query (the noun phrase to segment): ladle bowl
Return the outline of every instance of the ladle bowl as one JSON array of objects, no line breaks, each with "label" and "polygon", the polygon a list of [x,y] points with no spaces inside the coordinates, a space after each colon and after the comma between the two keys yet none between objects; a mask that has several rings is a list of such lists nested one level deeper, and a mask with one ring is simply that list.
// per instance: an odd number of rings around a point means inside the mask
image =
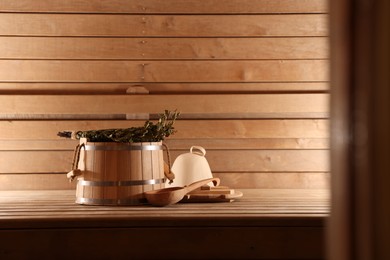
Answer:
[{"label": "ladle bowl", "polygon": [[144,192],[144,194],[149,203],[156,206],[165,206],[177,203],[178,202],[183,199],[184,196],[190,192],[198,188],[211,182],[213,182],[214,186],[218,186],[220,182],[220,178],[210,178],[195,182],[187,186],[181,187],[174,187],[166,188],[155,190]]}]

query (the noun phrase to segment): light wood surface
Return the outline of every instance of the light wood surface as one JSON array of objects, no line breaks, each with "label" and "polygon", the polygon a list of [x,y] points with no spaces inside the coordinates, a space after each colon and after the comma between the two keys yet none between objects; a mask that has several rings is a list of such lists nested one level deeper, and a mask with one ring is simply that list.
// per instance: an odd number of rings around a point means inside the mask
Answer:
[{"label": "light wood surface", "polygon": [[180,186],[146,191],[144,194],[146,198],[148,203],[154,206],[158,206],[160,207],[172,205],[176,204],[183,200],[187,194],[206,185],[211,182],[216,186],[218,186],[220,182],[220,178],[213,178],[203,179],[192,183],[185,186]]},{"label": "light wood surface", "polygon": [[196,0],[186,0],[184,5],[182,0],[167,0],[163,1],[157,0],[144,0],[140,3],[134,0],[107,0],[103,1],[97,0],[66,0],[68,1],[54,0],[20,0],[16,1],[12,0],[2,0],[1,11],[12,12],[33,12],[76,13],[177,13],[245,13],[326,13],[328,10],[327,0],[312,0],[308,1],[294,0],[212,0],[200,2]]},{"label": "light wood surface", "polygon": [[[201,146],[208,150],[212,150],[217,149],[221,150],[226,149],[232,150],[247,149],[267,149],[271,150],[278,149],[329,149],[329,138],[256,138],[216,139],[208,139],[196,138],[196,140],[192,139],[178,139],[172,138],[164,142],[168,145],[168,147],[181,152],[186,151],[194,144]],[[33,141],[29,140],[0,140],[0,151],[17,151],[29,146],[29,151],[33,151],[46,150],[55,151],[59,150],[63,151],[68,150],[73,150],[77,142],[73,140],[40,140],[38,139]]]},{"label": "light wood surface", "polygon": [[[54,37],[50,38],[38,37],[31,37],[30,41],[25,41],[25,37],[0,37],[0,46],[3,58],[34,59],[77,59],[96,60],[113,59],[124,60],[157,59],[165,60],[174,59],[187,59],[200,60],[204,59],[217,60],[246,59],[250,60],[255,59],[327,59],[329,53],[327,41],[327,37],[283,38],[164,38],[98,38]],[[90,46],[96,46],[92,49]],[[98,54],[95,49],[99,50]]]},{"label": "light wood surface", "polygon": [[[276,172],[280,171],[287,172],[322,172],[329,171],[329,159],[327,150],[247,150],[243,151],[239,150],[224,151],[214,150],[208,150],[206,158],[210,161],[209,163],[213,172]],[[10,152],[4,151],[0,151],[0,173],[31,173],[35,172],[40,173],[66,172],[71,170],[70,167],[73,156],[73,150],[66,151],[16,151]],[[188,151],[173,151],[171,153],[171,159],[174,160],[178,155]]]},{"label": "light wood surface", "polygon": [[[113,15],[109,14],[103,15],[91,14],[87,15],[79,14],[31,14],[3,13],[0,17],[0,35],[15,36],[123,36],[175,37],[195,36],[200,37],[210,37],[265,36],[327,36],[327,14],[294,14],[282,16],[278,15],[217,15],[204,15],[200,16],[188,15]],[[119,24],[122,26],[114,26]]]},{"label": "light wood surface", "polygon": [[[174,126],[177,132],[165,140],[169,142],[178,139],[231,139],[258,138],[271,139],[269,141],[279,138],[287,139],[288,138],[302,138],[301,144],[304,145],[304,139],[317,138],[329,138],[329,123],[328,119],[294,120],[279,119],[243,120],[195,120],[197,121],[179,119]],[[28,141],[29,139],[42,140],[48,140],[65,141],[60,138],[56,135],[59,131],[70,130],[88,130],[99,129],[120,128],[137,127],[142,125],[143,121],[129,120],[84,120],[80,121],[50,120],[31,121],[27,120],[19,121],[0,121],[0,131],[8,134],[2,137],[7,140],[23,140]]]},{"label": "light wood surface", "polygon": [[[198,138],[194,137],[194,139],[189,138],[187,139],[178,139],[172,138],[165,141],[171,149],[182,151],[187,151],[194,143],[207,149],[208,150],[213,150],[217,149],[221,150],[225,148],[233,150],[245,149],[267,149],[271,150],[280,149],[329,149],[329,138],[281,138],[245,138],[245,139],[238,137],[235,139],[216,138],[211,140],[206,138]],[[18,139],[16,140],[0,140],[0,151],[17,151],[25,147],[29,147],[29,151],[37,151],[42,150],[58,151],[73,150],[77,142],[73,140],[62,140],[38,139],[33,141],[29,140]]]},{"label": "light wood surface", "polygon": [[[244,196],[231,203],[181,203],[162,208],[149,206],[111,207],[101,206],[82,206],[74,203],[75,196],[74,191],[14,191],[10,192],[0,191],[0,234],[2,238],[1,248],[5,257],[36,257],[47,258],[60,257],[64,258],[76,255],[80,257],[121,258],[137,258],[184,259],[190,252],[192,258],[255,259],[322,259],[324,255],[323,239],[325,222],[329,212],[329,198],[327,190],[242,190]],[[150,250],[150,243],[154,244],[154,250]]]},{"label": "light wood surface", "polygon": [[[162,113],[164,109],[178,109],[183,113],[175,128],[179,131],[167,140],[174,156],[187,151],[193,145],[201,145],[210,151],[208,160],[222,180],[248,188],[271,187],[311,188],[328,188],[329,162],[329,75],[328,0],[212,0],[208,1],[188,0],[144,1],[126,0],[51,0],[2,0],[0,6],[0,100],[2,106],[0,117],[1,188],[52,189],[66,189],[74,187],[63,179],[63,171],[69,171],[75,142],[58,138],[55,133],[64,130],[80,130],[137,126],[144,124],[141,120],[129,120],[129,115]],[[130,94],[129,88],[144,88],[149,95]],[[240,164],[234,165],[228,160],[236,160]]]},{"label": "light wood surface", "polygon": [[[0,251],[10,258],[36,257],[43,259],[100,258],[117,259],[140,258],[165,259],[206,258],[235,259],[324,259],[324,222],[329,212],[327,190],[327,185],[329,174],[327,166],[329,81],[327,0],[216,0],[204,1],[186,0],[146,1],[120,0],[22,0],[18,1],[0,0],[0,46],[3,51],[0,55],[0,101],[1,105],[0,139],[2,158],[24,160],[21,167],[6,160],[5,166],[16,171],[0,174],[0,189],[29,189],[37,191],[0,191]],[[244,190],[244,197],[232,203],[176,205],[163,210],[145,206],[135,207],[88,207],[74,204],[75,190],[51,159],[58,159],[63,166],[71,162],[72,141],[62,140],[54,136],[57,130],[134,125],[142,122],[126,120],[125,114],[140,112],[158,113],[171,108],[181,108],[186,120],[178,122],[178,135],[170,141],[175,154],[186,151],[190,145],[204,144],[211,156],[210,163],[219,169],[215,176],[221,178],[221,183],[237,188],[280,188],[280,190]],[[145,86],[151,96],[133,96],[126,94],[127,88]],[[243,168],[219,160],[225,152],[241,163]],[[38,191],[52,188],[58,191]],[[39,174],[45,168],[51,170]]]},{"label": "light wood surface", "polygon": [[0,60],[0,76],[4,82],[27,82],[31,81],[46,82],[139,82],[186,82],[190,83],[197,82],[254,82],[261,81],[266,82],[303,81],[329,81],[328,70],[329,63],[325,60],[273,60],[251,61],[150,61],[146,62],[136,61],[72,61],[18,60]]},{"label": "light wood surface", "polygon": [[0,96],[0,102],[3,106],[0,114],[23,114],[27,115],[42,114],[115,114],[138,113],[160,113],[167,109],[172,111],[177,110],[184,114],[188,113],[201,114],[211,114],[215,113],[224,114],[234,113],[241,114],[249,114],[253,113],[262,114],[262,117],[279,117],[286,118],[290,117],[294,118],[311,117],[317,118],[328,117],[328,110],[329,94],[276,94],[254,95],[249,94],[235,95],[166,95],[162,96],[156,95],[140,95],[95,95],[87,96],[83,95],[79,96],[71,95],[16,95]]},{"label": "light wood surface", "polygon": [[[240,223],[244,224],[246,220],[248,225],[258,222],[266,221],[268,217],[274,217],[277,224],[278,217],[287,219],[292,218],[311,218],[323,219],[329,215],[329,194],[328,190],[282,189],[242,189],[243,197],[231,203],[193,203],[181,203],[164,208],[158,208],[147,205],[141,206],[128,206],[124,207],[112,206],[87,206],[75,204],[76,195],[74,190],[20,191],[0,191],[0,204],[2,210],[0,216],[0,229],[6,228],[61,227],[82,227],[96,224],[101,221],[102,226],[109,225],[117,226],[126,225],[132,225],[136,226],[138,221],[145,224],[152,220],[164,222],[166,218],[181,219],[185,222],[189,218],[195,219],[199,217],[199,222],[202,218],[221,218],[232,219]],[[219,225],[214,222],[208,225]],[[117,221],[121,219],[126,222]]]},{"label": "light wood surface", "polygon": [[[80,159],[77,163],[77,169],[80,169],[80,175],[75,177],[74,181],[77,182],[77,203],[89,205],[138,205],[144,198],[143,192],[164,188],[164,172],[163,151],[162,142],[146,142],[129,144],[89,142],[85,139],[81,139],[80,143],[85,145],[86,149],[81,149],[80,154]],[[40,169],[30,169],[30,171],[38,173]],[[59,170],[61,165],[57,165]],[[17,170],[11,170],[13,173]]]},{"label": "light wood surface", "polygon": [[[328,151],[324,150],[265,150],[227,151],[221,152],[217,150],[211,150],[208,154],[207,159],[211,161],[210,164],[214,172],[294,172],[326,172],[330,170]],[[175,158],[183,152],[173,152],[171,153],[173,158]]]}]

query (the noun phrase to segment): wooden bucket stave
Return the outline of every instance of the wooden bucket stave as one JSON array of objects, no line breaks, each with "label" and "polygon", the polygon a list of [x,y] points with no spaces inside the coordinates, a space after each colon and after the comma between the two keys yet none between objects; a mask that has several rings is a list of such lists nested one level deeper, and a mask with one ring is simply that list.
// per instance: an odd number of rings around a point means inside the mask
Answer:
[{"label": "wooden bucket stave", "polygon": [[80,158],[79,169],[82,169],[82,176],[79,176],[76,191],[76,203],[94,205],[135,205],[144,203],[146,201],[143,193],[146,191],[163,188],[165,180],[162,142],[124,143],[102,143],[86,142],[86,140],[81,140],[85,145]]}]

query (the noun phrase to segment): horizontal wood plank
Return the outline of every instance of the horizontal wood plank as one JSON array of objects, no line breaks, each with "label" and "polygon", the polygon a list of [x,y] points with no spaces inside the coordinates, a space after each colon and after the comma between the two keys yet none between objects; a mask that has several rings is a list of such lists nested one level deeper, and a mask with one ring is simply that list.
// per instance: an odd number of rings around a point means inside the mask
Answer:
[{"label": "horizontal wood plank", "polygon": [[206,1],[190,0],[183,1],[181,0],[144,0],[141,2],[134,0],[69,0],[65,1],[59,0],[2,0],[1,3],[0,11],[5,12],[37,12],[70,13],[165,13],[200,14],[214,13],[218,14],[223,13],[323,13],[328,11],[327,0],[312,0],[308,1],[296,0],[210,0]]},{"label": "horizontal wood plank", "polygon": [[176,126],[177,132],[171,137],[176,138],[208,138],[212,139],[217,138],[296,138],[306,138],[310,137],[317,138],[325,138],[329,137],[329,122],[327,119],[290,120],[285,119],[279,120],[226,120],[188,121],[182,123],[179,119]]},{"label": "horizontal wood plank", "polygon": [[213,173],[213,176],[221,179],[223,184],[230,187],[234,187],[238,189],[254,188],[259,189],[330,189],[330,172],[317,172],[313,173],[307,172],[268,172],[234,173],[228,172],[230,173]]},{"label": "horizontal wood plank", "polygon": [[18,173],[26,174],[35,173],[64,173],[70,171],[73,157],[73,152],[69,151],[50,151],[52,152],[44,151],[12,151],[4,152],[0,151],[0,174],[4,174],[11,173],[11,174]]},{"label": "horizontal wood plank", "polygon": [[138,61],[65,61],[39,60],[0,60],[0,81],[5,82],[114,82],[122,83],[135,82],[186,82],[190,83],[197,82],[267,82],[315,81],[329,81],[329,60],[274,60],[252,61]]},{"label": "horizontal wood plank", "polygon": [[161,113],[166,109],[172,111],[176,109],[183,113],[259,113],[270,114],[275,117],[279,113],[286,117],[303,116],[311,113],[318,114],[327,114],[328,110],[329,94],[273,94],[259,95],[243,94],[241,95],[137,95],[98,95],[90,96],[34,95],[30,96],[22,95],[4,95],[0,96],[0,102],[2,106],[1,114],[93,114],[149,113]]},{"label": "horizontal wood plank", "polygon": [[[252,138],[244,139],[245,138],[231,139],[232,138],[225,139],[221,139],[217,138],[210,139],[204,139],[200,138],[194,139],[178,139],[170,138],[165,141],[168,147],[183,152],[188,152],[190,147],[195,145],[204,147],[207,150],[213,150],[217,149],[221,150],[225,149],[232,150],[240,150],[247,149],[251,150],[260,149],[272,150],[283,149],[329,149],[329,138],[255,138],[257,139]],[[1,139],[0,142],[1,145]]]},{"label": "horizontal wood plank", "polygon": [[[206,157],[213,172],[325,172],[329,171],[329,150],[236,150],[232,151],[228,150],[208,150]],[[0,173],[60,173],[70,171],[73,157],[73,151],[0,151]],[[175,151],[171,150],[171,160],[174,161],[177,156],[184,151]]]},{"label": "horizontal wood plank", "polygon": [[[233,151],[227,150],[216,151],[212,150],[207,152],[206,157],[213,172],[327,172],[330,170],[329,159],[329,150],[237,150]],[[171,153],[173,158],[182,153],[173,151]]]},{"label": "horizontal wood plank", "polygon": [[[254,138],[272,139],[279,138],[298,138],[297,143],[300,143],[299,139],[312,138],[329,138],[329,121],[325,119],[289,120],[284,119],[278,120],[198,120],[180,120],[180,116],[174,126],[177,131],[174,135],[170,136],[167,140],[172,139],[229,139]],[[133,120],[116,120],[86,121],[82,120],[68,121],[43,121],[0,121],[0,132],[5,134],[1,135],[0,140],[62,140],[57,135],[58,131],[71,130],[73,131],[84,130],[119,128],[126,128],[136,126],[142,126],[144,122]]]},{"label": "horizontal wood plank", "polygon": [[328,36],[327,14],[284,15],[211,15],[150,15],[146,16],[140,15],[102,15],[90,14],[86,15],[78,14],[11,14],[3,13],[0,17],[0,36],[94,36],[143,37],[147,36],[154,37],[217,37],[230,36],[239,37],[244,36],[248,37],[273,36]]},{"label": "horizontal wood plank", "polygon": [[[184,153],[189,151],[190,147],[195,145],[204,147],[206,150],[213,149],[227,149],[231,150],[252,149],[266,149],[270,150],[275,149],[329,149],[329,138],[244,138],[230,138],[222,139],[217,137],[212,139],[197,138],[193,139],[177,139],[172,136],[164,141],[170,149],[180,150]],[[79,142],[76,140],[47,140],[27,139],[23,140],[19,139],[14,140],[10,139],[6,135],[7,140],[0,140],[0,151],[14,151],[27,150],[31,151],[52,150],[73,150]]]},{"label": "horizontal wood plank", "polygon": [[[240,172],[238,173],[231,172],[227,173],[213,173],[213,176],[221,179],[221,184],[236,189],[322,189],[330,189],[330,172],[317,172],[313,173],[307,172],[267,172],[255,173],[257,172],[245,173]],[[3,190],[75,190],[76,186],[76,182],[71,182],[66,178],[66,174],[53,174],[47,173],[43,174],[35,173],[29,174],[0,174],[0,189]]]},{"label": "horizontal wood plank", "polygon": [[201,93],[237,93],[253,93],[276,92],[302,92],[306,93],[315,92],[325,92],[329,91],[329,82],[290,82],[244,83],[157,83],[69,83],[44,83],[40,82],[36,83],[20,82],[0,82],[0,94],[124,94],[129,88],[138,87],[144,87],[152,94],[157,94],[166,93],[170,94]]},{"label": "horizontal wood plank", "polygon": [[76,182],[71,182],[67,179],[66,174],[48,174],[30,173],[28,174],[0,174],[0,189],[4,191],[7,190],[21,190],[25,191],[30,190],[75,190],[76,186]]},{"label": "horizontal wood plank", "polygon": [[329,57],[328,39],[324,37],[286,38],[173,38],[73,38],[55,37],[51,38],[43,37],[31,37],[27,40],[23,37],[0,37],[0,58],[9,59],[87,59],[95,60],[104,59],[134,60],[151,59],[177,59],[182,60],[189,59],[193,60],[204,59],[218,60],[241,59],[325,59]]}]

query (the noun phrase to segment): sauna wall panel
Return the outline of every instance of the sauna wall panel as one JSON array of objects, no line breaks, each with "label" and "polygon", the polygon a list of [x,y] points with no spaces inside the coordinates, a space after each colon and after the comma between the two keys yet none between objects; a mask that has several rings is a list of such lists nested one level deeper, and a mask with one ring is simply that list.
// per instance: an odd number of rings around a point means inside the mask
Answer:
[{"label": "sauna wall panel", "polygon": [[[178,141],[182,139],[227,139],[244,141],[247,139],[260,139],[260,138],[273,140],[279,138],[287,139],[290,138],[328,138],[329,134],[328,130],[329,124],[327,119],[299,119],[293,120],[277,119],[225,120],[178,120],[175,124],[176,133],[170,138],[165,141],[169,142]],[[57,132],[66,129],[77,129],[81,130],[115,128],[122,128],[142,126],[144,122],[132,120],[53,120],[19,120],[15,121],[9,120],[4,120],[0,122],[0,132],[7,133],[7,140],[35,140],[40,141],[49,140],[58,142],[66,140],[56,138]]]},{"label": "sauna wall panel", "polygon": [[324,81],[328,80],[328,62],[323,60],[290,60],[282,61],[276,60],[254,61],[151,61],[147,63],[139,63],[139,61],[72,61],[14,60],[5,60],[0,62],[0,77],[9,82],[29,82],[39,80],[43,82],[136,82],[140,79],[147,82],[153,81],[164,82],[221,82],[225,81],[232,82],[249,82],[264,81],[268,82],[281,81]]},{"label": "sauna wall panel", "polygon": [[[239,188],[328,188],[329,162],[329,76],[328,13],[326,0],[212,0],[208,1],[192,0],[141,1],[131,0],[65,0],[1,0],[0,7],[0,189],[74,189],[74,183],[68,183],[65,174],[70,168],[76,141],[57,137],[57,132],[63,130],[81,130],[138,126],[143,125],[144,119],[130,119],[147,115],[154,118],[165,109],[177,109],[183,113],[176,125],[177,133],[166,140],[173,159],[194,145],[206,147],[206,156],[214,173],[224,184]],[[139,89],[145,89],[148,94],[132,94]]]},{"label": "sauna wall panel", "polygon": [[192,0],[169,0],[165,1],[155,0],[145,0],[141,1],[133,0],[68,0],[65,2],[61,0],[20,0],[16,1],[12,0],[2,0],[2,11],[7,12],[26,12],[69,13],[143,13],[147,14],[152,13],[164,13],[201,14],[250,13],[326,13],[328,8],[326,0],[312,0],[308,1],[296,0],[211,0],[206,1]]},{"label": "sauna wall panel", "polygon": [[58,36],[119,37],[135,37],[139,36],[160,37],[227,37],[292,36],[327,36],[326,14],[294,14],[281,16],[268,14],[262,15],[158,15],[88,14],[13,14],[3,13],[0,19],[0,34],[12,36]]},{"label": "sauna wall panel", "polygon": [[22,41],[20,37],[0,37],[0,46],[3,58],[18,59],[72,60],[76,59],[99,60],[134,60],[150,58],[157,60],[173,60],[180,59],[203,60],[237,60],[276,59],[328,59],[327,37],[316,37],[266,38],[254,38],[249,41],[247,38],[122,38],[89,38],[67,37],[29,37],[29,41]]},{"label": "sauna wall panel", "polygon": [[326,106],[329,102],[329,94],[266,94],[260,95],[252,94],[232,95],[234,94],[192,95],[139,95],[98,95],[90,96],[60,95],[38,95],[30,96],[24,95],[0,96],[0,101],[4,106],[1,114],[5,115],[28,114],[32,116],[37,115],[52,115],[61,117],[61,115],[74,114],[80,115],[87,114],[91,115],[98,114],[104,114],[151,113],[161,112],[165,109],[174,110],[178,107],[183,114],[202,114],[206,115],[229,114],[243,114],[247,115],[256,114],[262,114],[265,116],[279,118],[293,118],[305,116],[309,118],[322,117],[327,116],[328,112]]}]

